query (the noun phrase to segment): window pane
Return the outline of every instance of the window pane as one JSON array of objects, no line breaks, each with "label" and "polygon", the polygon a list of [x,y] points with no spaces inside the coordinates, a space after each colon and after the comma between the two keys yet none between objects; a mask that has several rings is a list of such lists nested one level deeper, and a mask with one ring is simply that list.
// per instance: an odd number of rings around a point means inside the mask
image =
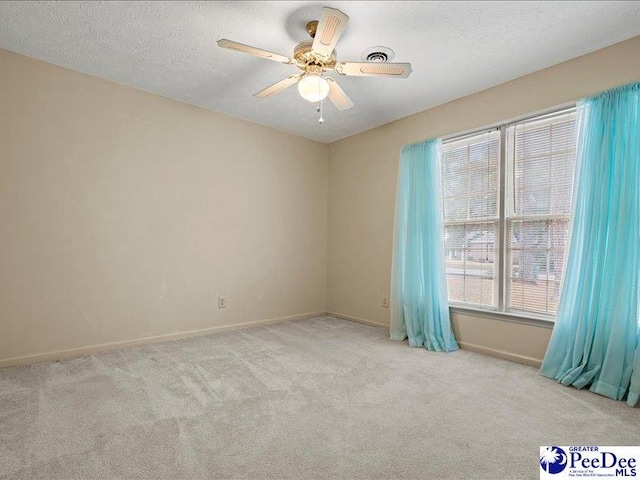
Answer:
[{"label": "window pane", "polygon": [[508,268],[507,279],[508,302],[512,310],[528,311],[551,314],[556,311],[564,254],[564,244],[562,240],[566,241],[567,220],[547,221],[516,221],[508,223],[508,249],[509,253],[507,261]]},{"label": "window pane", "polygon": [[575,112],[548,118],[530,120],[510,126],[507,131],[508,173],[508,190],[507,212],[508,216],[520,216],[562,214],[569,214],[571,206],[571,191],[575,161]]},{"label": "window pane", "polygon": [[445,143],[442,152],[442,171],[444,199],[444,213],[445,221],[461,221],[482,218],[497,218],[499,170],[499,149],[500,135],[498,131],[492,131],[461,140]]},{"label": "window pane", "polygon": [[450,300],[456,302],[465,302],[492,307],[497,305],[496,272],[498,225],[498,221],[490,223],[458,225],[450,225],[445,227],[446,270]]}]

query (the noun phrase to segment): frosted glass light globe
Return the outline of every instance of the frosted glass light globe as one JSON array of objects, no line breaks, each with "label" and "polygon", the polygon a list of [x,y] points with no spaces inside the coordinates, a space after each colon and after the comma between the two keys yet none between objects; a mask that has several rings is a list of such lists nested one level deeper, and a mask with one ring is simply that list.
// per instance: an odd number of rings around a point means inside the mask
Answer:
[{"label": "frosted glass light globe", "polygon": [[323,99],[328,95],[329,89],[329,83],[323,78],[316,74],[306,74],[298,83],[298,91],[303,98],[310,102],[317,102]]}]

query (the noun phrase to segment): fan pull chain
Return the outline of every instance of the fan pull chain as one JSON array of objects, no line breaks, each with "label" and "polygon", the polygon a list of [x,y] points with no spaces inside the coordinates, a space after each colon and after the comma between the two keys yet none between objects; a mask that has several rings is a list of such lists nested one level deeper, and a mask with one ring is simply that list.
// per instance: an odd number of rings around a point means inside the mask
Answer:
[{"label": "fan pull chain", "polygon": [[[316,110],[320,115],[318,122],[322,125],[324,122],[323,115],[322,117],[323,111],[323,100],[321,96],[320,87],[320,83],[318,83],[318,95],[320,98],[320,102]],[[322,72],[319,77],[322,78]]]}]

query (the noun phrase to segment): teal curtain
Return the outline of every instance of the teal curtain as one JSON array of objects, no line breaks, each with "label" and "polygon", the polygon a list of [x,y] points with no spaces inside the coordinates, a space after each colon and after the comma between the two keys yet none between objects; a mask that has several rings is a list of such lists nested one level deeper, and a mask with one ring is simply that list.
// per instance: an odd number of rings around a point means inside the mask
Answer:
[{"label": "teal curtain", "polygon": [[639,311],[640,209],[640,82],[608,91],[580,102],[577,164],[574,186],[574,211],[565,278],[554,329],[549,347],[542,364],[541,373],[566,385],[584,388],[617,400],[626,399],[631,407],[638,403],[640,394]]},{"label": "teal curtain", "polygon": [[440,168],[440,140],[431,140],[403,147],[400,160],[396,204],[392,272],[391,309],[391,338],[395,340],[408,339],[411,346],[423,346],[430,350],[441,351],[452,351],[458,348],[451,326],[449,313],[445,267],[443,224],[442,192]]}]

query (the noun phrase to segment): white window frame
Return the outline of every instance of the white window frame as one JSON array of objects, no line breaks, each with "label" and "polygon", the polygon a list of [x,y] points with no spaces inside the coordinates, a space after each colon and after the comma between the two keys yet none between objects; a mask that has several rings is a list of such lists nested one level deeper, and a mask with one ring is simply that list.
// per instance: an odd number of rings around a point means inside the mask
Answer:
[{"label": "white window frame", "polygon": [[[524,121],[561,116],[576,111],[576,103],[568,103],[552,109],[516,118],[479,129],[443,137],[442,145],[496,130],[500,131],[498,172],[499,180],[498,211],[498,223],[499,239],[497,251],[497,273],[494,281],[497,288],[497,306],[493,307],[467,302],[453,301],[449,300],[450,309],[454,312],[484,317],[489,317],[504,321],[540,326],[551,327],[555,321],[555,315],[507,308],[507,270],[508,266],[507,257],[507,232],[508,222],[518,218],[514,216],[507,217],[507,151],[507,128]],[[558,215],[540,215],[540,220],[555,219]],[[457,223],[455,222],[444,222],[444,225]],[[444,201],[443,203],[443,219],[444,217]]]}]

